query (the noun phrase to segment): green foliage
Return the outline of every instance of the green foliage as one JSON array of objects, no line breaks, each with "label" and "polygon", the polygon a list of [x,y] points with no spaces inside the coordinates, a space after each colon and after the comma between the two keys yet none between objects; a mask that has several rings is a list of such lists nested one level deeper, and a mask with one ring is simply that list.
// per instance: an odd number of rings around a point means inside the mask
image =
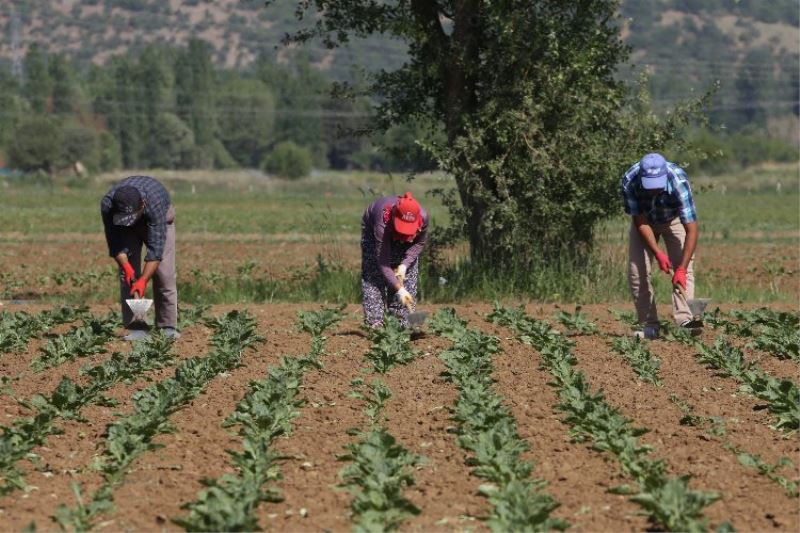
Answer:
[{"label": "green foliage", "polygon": [[299,397],[301,380],[306,370],[320,367],[318,359],[323,352],[324,332],[341,320],[341,308],[299,313],[298,327],[312,334],[312,347],[307,355],[295,358],[283,357],[280,366],[269,368],[267,377],[260,381],[251,382],[247,394],[236,406],[235,411],[225,419],[224,427],[238,425],[243,444],[243,452],[229,451],[238,474],[225,474],[218,480],[208,479],[203,481],[207,488],[200,492],[195,500],[181,507],[190,511],[187,517],[173,519],[174,523],[189,531],[260,531],[257,514],[257,506],[264,501],[275,502],[281,500],[277,490],[263,488],[265,484],[280,479],[277,461],[279,457],[269,449],[274,439],[290,433],[292,420],[298,416],[303,400]]},{"label": "green foliage", "polygon": [[147,154],[149,166],[171,169],[178,168],[187,168],[195,144],[194,133],[178,116],[170,113],[162,113],[157,116],[152,127],[153,133],[150,139],[151,148]]},{"label": "green foliage", "polygon": [[66,531],[83,532],[93,529],[95,517],[100,514],[110,511],[113,507],[113,501],[110,487],[104,486],[94,494],[91,500],[86,502],[80,486],[73,482],[71,486],[74,496],[77,502],[76,506],[71,508],[67,507],[62,504],[58,507],[53,517],[53,519],[59,526],[62,531]]},{"label": "green foliage", "polygon": [[8,313],[0,313],[0,353],[19,352],[23,351],[31,339],[38,337],[56,325],[69,323],[88,317],[88,307],[74,307],[62,306],[51,310],[46,310],[36,315],[32,315],[26,312]]},{"label": "green foliage", "polygon": [[308,149],[297,145],[290,141],[285,141],[277,144],[268,155],[264,159],[262,165],[263,170],[269,174],[273,174],[281,178],[294,180],[309,176],[311,169],[312,155]]},{"label": "green foliage", "polygon": [[594,335],[599,333],[597,325],[587,318],[581,311],[581,306],[576,306],[575,313],[571,314],[565,311],[561,310],[555,318],[567,329],[567,335]]},{"label": "green foliage", "polygon": [[[34,447],[44,444],[47,436],[61,432],[54,424],[58,418],[81,420],[80,410],[89,403],[105,405],[112,403],[100,394],[120,382],[130,382],[146,371],[164,367],[173,360],[174,355],[171,351],[172,340],[162,335],[154,334],[147,340],[136,344],[128,357],[116,353],[108,360],[95,367],[82,370],[91,380],[88,385],[80,386],[65,376],[49,396],[38,394],[27,400],[20,400],[19,404],[34,412],[33,416],[16,419],[11,427],[3,427],[3,432],[0,436],[0,476],[5,480],[0,489],[0,494],[5,494],[17,488],[25,488],[24,473],[16,468],[16,463],[26,457]],[[90,509],[102,509],[103,494],[101,490],[88,507],[83,504],[78,488],[76,495],[79,501],[77,508],[57,512],[58,520],[85,520]]]},{"label": "green foliage", "polygon": [[216,106],[220,113],[218,119],[219,139],[231,157],[243,166],[256,168],[262,160],[274,136],[274,98],[269,88],[258,80],[241,78],[235,76],[220,85]]},{"label": "green foliage", "polygon": [[629,89],[616,78],[617,67],[627,60],[628,51],[619,38],[620,27],[616,19],[617,1],[597,0],[582,3],[579,10],[569,3],[492,2],[479,1],[447,5],[435,2],[374,4],[368,0],[345,2],[317,0],[303,4],[296,14],[298,18],[315,21],[288,39],[303,43],[319,37],[330,46],[348,42],[351,37],[379,32],[407,42],[411,60],[397,70],[377,72],[370,90],[380,98],[377,107],[378,129],[417,118],[443,123],[447,141],[441,145],[427,145],[444,170],[455,177],[461,202],[449,201],[453,233],[468,237],[473,262],[497,267],[532,269],[542,262],[568,253],[579,256],[591,247],[595,224],[619,211],[618,184],[620,172],[648,150],[681,140],[680,131],[696,113],[699,102],[675,109],[664,121],[655,116],[644,98],[634,102]]},{"label": "green foliage", "polygon": [[631,365],[636,373],[642,380],[655,385],[660,385],[659,371],[661,362],[659,358],[653,356],[648,347],[646,341],[637,337],[625,336],[621,336],[613,340],[611,344],[612,348],[618,353],[624,357],[627,362]]},{"label": "green foliage", "polygon": [[645,433],[646,429],[633,427],[630,420],[606,402],[602,392],[592,392],[584,374],[575,368],[577,362],[572,352],[573,343],[544,322],[536,320],[526,315],[524,310],[503,308],[496,304],[494,310],[487,318],[492,322],[509,327],[516,332],[520,341],[533,346],[539,351],[546,367],[554,377],[553,386],[557,389],[560,401],[558,408],[568,414],[563,421],[571,427],[570,433],[576,441],[589,441],[594,449],[611,453],[617,458],[624,472],[639,484],[638,493],[625,487],[618,488],[617,492],[632,494],[632,500],[643,508],[653,523],[669,531],[706,531],[707,521],[702,510],[721,497],[717,494],[692,490],[688,486],[688,477],[667,477],[664,460],[650,458],[651,447],[638,443],[638,437]]},{"label": "green foliage", "polygon": [[789,497],[796,498],[800,496],[800,479],[790,480],[776,473],[784,468],[788,468],[795,473],[794,464],[788,457],[783,457],[775,464],[768,464],[759,454],[751,454],[733,447],[733,451],[737,454],[737,458],[742,465],[747,467],[756,469],[761,474],[766,476],[783,488]]},{"label": "green foliage", "polygon": [[372,344],[365,356],[372,364],[374,371],[383,374],[396,366],[406,364],[414,359],[418,355],[411,346],[411,332],[402,326],[397,318],[390,315],[385,318],[383,327],[370,330]]},{"label": "green foliage", "polygon": [[397,440],[385,429],[377,427],[364,434],[359,442],[346,445],[347,453],[340,455],[337,459],[352,462],[340,472],[342,484],[353,496],[351,508],[355,517],[355,531],[373,533],[396,530],[408,516],[419,514],[419,510],[403,496],[403,489],[414,484],[414,479],[410,469],[420,463],[420,458],[411,454],[395,441]]},{"label": "green foliage", "polygon": [[[60,505],[56,516],[80,516],[82,530],[92,529],[100,515],[110,509],[113,498],[113,489],[124,479],[128,467],[140,454],[160,447],[152,441],[157,435],[173,431],[173,426],[168,419],[170,415],[185,406],[203,390],[209,382],[220,373],[232,370],[239,365],[244,352],[262,340],[256,333],[256,320],[246,312],[232,311],[224,315],[206,322],[215,330],[210,340],[214,348],[206,357],[185,359],[175,370],[173,377],[150,386],[133,395],[134,411],[107,426],[107,436],[102,457],[98,460],[98,467],[104,476],[104,484],[93,494],[91,513],[85,512],[81,498],[73,509]],[[166,338],[159,336],[141,349],[156,349],[165,347]]]},{"label": "green foliage", "polygon": [[85,357],[106,352],[105,344],[110,341],[113,337],[119,322],[117,313],[111,313],[99,318],[84,320],[84,325],[74,328],[68,333],[52,338],[39,350],[41,355],[31,362],[31,367],[36,373],[79,357]]},{"label": "green foliage", "polygon": [[492,531],[543,531],[567,529],[568,524],[562,520],[550,518],[549,514],[560,505],[544,491],[545,482],[528,479],[534,466],[520,456],[529,449],[528,443],[519,436],[515,419],[504,403],[504,399],[494,389],[492,357],[499,351],[498,339],[466,326],[466,322],[458,317],[452,309],[444,309],[433,316],[429,324],[432,331],[453,341],[453,346],[439,355],[446,365],[448,378],[457,387],[459,394],[456,404],[452,409],[452,418],[458,425],[458,445],[472,454],[466,462],[473,467],[472,474],[491,482],[481,486],[480,493],[488,498],[493,507],[487,522]]},{"label": "green foliage", "polygon": [[9,164],[13,167],[26,171],[43,170],[49,172],[55,170],[58,166],[62,137],[62,130],[58,121],[50,117],[41,115],[28,115],[19,119],[15,124],[10,133],[10,140],[7,149]]},{"label": "green foliage", "polygon": [[719,371],[723,376],[730,377],[742,383],[744,391],[767,403],[768,410],[776,418],[775,428],[790,432],[800,430],[800,390],[794,382],[788,379],[778,379],[768,374],[756,366],[755,363],[746,361],[743,352],[720,336],[712,347],[697,343],[698,360]]}]

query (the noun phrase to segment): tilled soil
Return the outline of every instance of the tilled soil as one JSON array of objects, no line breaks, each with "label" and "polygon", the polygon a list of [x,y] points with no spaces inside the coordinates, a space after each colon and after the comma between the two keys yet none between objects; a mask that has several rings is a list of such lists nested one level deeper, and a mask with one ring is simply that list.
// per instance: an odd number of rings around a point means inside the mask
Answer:
[{"label": "tilled soil", "polygon": [[[339,487],[342,464],[337,457],[354,438],[346,430],[366,424],[361,402],[350,397],[352,379],[381,377],[393,392],[384,413],[389,431],[411,452],[427,458],[414,472],[415,483],[405,494],[422,512],[404,523],[403,531],[486,530],[480,519],[489,512],[487,501],[476,493],[482,480],[471,474],[464,451],[457,446],[448,409],[456,401],[456,388],[440,376],[445,367],[436,355],[450,343],[431,334],[413,342],[420,356],[409,364],[377,377],[363,356],[370,344],[359,329],[359,307],[349,306],[347,318],[328,337],[322,370],[308,370],[303,381],[304,404],[290,436],[278,439],[274,448],[286,458],[280,462],[283,479],[275,483],[285,499],[279,503],[263,503],[259,509],[260,524],[268,531],[351,531],[350,495]],[[691,348],[664,341],[651,342],[651,349],[661,360],[661,388],[640,381],[627,363],[598,336],[576,337],[574,353],[593,388],[603,388],[607,400],[638,426],[652,430],[641,439],[654,447],[653,455],[667,460],[669,475],[692,475],[691,487],[721,493],[723,498],[706,510],[713,528],[728,520],[740,531],[797,531],[800,517],[797,500],[788,498],[780,487],[754,470],[743,467],[723,444],[729,442],[774,464],[781,456],[798,457],[798,439],[769,428],[770,417],[759,401],[739,392],[737,383],[697,364]],[[235,306],[251,310],[266,341],[244,357],[243,366],[212,380],[203,393],[171,418],[177,431],[155,439],[163,447],[139,456],[114,494],[115,510],[104,516],[103,531],[179,530],[170,520],[186,513],[180,507],[196,497],[204,477],[216,478],[233,470],[227,451],[242,447],[235,428],[222,428],[222,423],[246,392],[249,381],[261,379],[280,356],[307,353],[310,338],[293,327],[297,311],[315,309],[315,304]],[[637,506],[624,497],[607,491],[628,481],[614,458],[571,441],[548,374],[535,350],[514,340],[511,331],[487,323],[482,317],[491,309],[488,305],[462,305],[456,309],[473,326],[500,337],[502,350],[494,359],[496,386],[517,420],[521,436],[531,445],[524,458],[534,463],[533,476],[548,482],[544,490],[562,504],[553,514],[568,521],[576,531],[644,531],[650,527]],[[40,460],[21,464],[34,491],[13,493],[0,500],[0,530],[20,530],[34,520],[40,530],[56,529],[50,517],[60,503],[75,505],[70,483],[79,481],[87,492],[98,488],[101,478],[91,465],[102,452],[106,425],[131,409],[130,395],[150,384],[146,379],[113,388],[107,395],[120,403],[115,407],[88,406],[82,413],[88,421],[58,421],[64,432],[34,450]],[[18,398],[51,391],[64,374],[80,382],[79,368],[103,360],[108,354],[69,363],[36,375],[27,369],[40,341],[33,341],[26,354],[0,356],[3,375],[20,377],[10,384]],[[679,425],[682,413],[669,396],[675,395],[693,406],[699,415],[723,417],[727,433],[721,436],[708,434],[707,428]],[[187,330],[175,346],[180,358],[207,354],[209,329],[199,325]],[[602,305],[583,309],[609,334],[625,334],[628,328],[613,319]],[[1,419],[5,425],[27,412],[7,397],[0,399]],[[555,306],[528,306],[533,315],[553,321]],[[792,367],[784,363],[768,365],[770,371],[790,377]],[[158,381],[173,376],[171,367],[146,376]],[[109,352],[130,349],[125,343],[117,341],[108,344]],[[787,478],[798,477],[797,468],[780,471]],[[234,306],[218,306],[212,312],[218,315]],[[712,342],[717,333],[706,331],[704,341]]]}]

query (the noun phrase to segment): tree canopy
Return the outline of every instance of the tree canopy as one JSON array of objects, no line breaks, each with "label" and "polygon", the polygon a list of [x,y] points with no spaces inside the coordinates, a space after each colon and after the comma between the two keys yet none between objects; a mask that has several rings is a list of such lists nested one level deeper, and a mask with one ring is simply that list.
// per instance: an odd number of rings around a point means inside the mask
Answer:
[{"label": "tree canopy", "polygon": [[384,129],[411,119],[435,120],[443,125],[447,141],[428,145],[444,169],[455,177],[460,202],[450,202],[455,234],[464,234],[470,240],[472,260],[508,267],[528,267],[563,253],[590,249],[595,223],[621,209],[617,190],[620,174],[645,151],[659,149],[677,138],[677,133],[700,103],[675,110],[666,120],[659,120],[617,75],[617,69],[628,60],[628,50],[620,39],[616,0],[580,0],[572,3],[558,0],[399,0],[380,2],[369,0],[308,0],[299,7],[297,15],[314,23],[287,37],[287,42],[304,42],[319,39],[332,48],[348,42],[351,38],[383,33],[408,42],[409,60],[398,70],[375,72],[370,90],[378,98],[376,127]]}]

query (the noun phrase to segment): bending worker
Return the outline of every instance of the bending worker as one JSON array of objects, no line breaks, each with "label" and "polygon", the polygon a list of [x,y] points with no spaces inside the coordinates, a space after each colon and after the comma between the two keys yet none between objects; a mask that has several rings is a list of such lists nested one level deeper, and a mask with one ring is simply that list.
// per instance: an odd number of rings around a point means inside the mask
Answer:
[{"label": "bending worker", "polygon": [[[659,326],[654,293],[650,277],[652,257],[656,260],[659,269],[666,274],[671,274],[673,287],[672,295],[673,315],[676,323],[697,333],[703,322],[695,321],[686,300],[694,298],[694,282],[693,259],[698,237],[697,213],[689,181],[684,170],[657,153],[646,155],[626,172],[622,180],[622,191],[626,213],[632,217],[630,232],[628,279],[639,321],[643,328],[637,335],[649,339],[658,338]],[[660,250],[657,243],[662,236],[666,247],[666,253]]]},{"label": "bending worker", "polygon": [[[144,298],[149,280],[153,280],[156,326],[170,337],[178,337],[177,326],[177,298],[175,256],[175,214],[168,191],[158,180],[147,176],[131,176],[114,185],[101,201],[101,211],[109,253],[119,266],[121,306],[124,326],[135,330],[126,339],[142,338],[147,335],[133,324],[134,315],[124,300],[131,298]],[[143,244],[147,249],[142,270],[141,255]]]},{"label": "bending worker", "polygon": [[384,312],[387,305],[390,311],[398,317],[404,326],[408,326],[408,314],[416,305],[418,278],[418,259],[426,243],[428,220],[428,214],[408,191],[405,195],[380,198],[367,207],[362,218],[362,286],[364,315],[367,326],[375,328],[383,326]]}]

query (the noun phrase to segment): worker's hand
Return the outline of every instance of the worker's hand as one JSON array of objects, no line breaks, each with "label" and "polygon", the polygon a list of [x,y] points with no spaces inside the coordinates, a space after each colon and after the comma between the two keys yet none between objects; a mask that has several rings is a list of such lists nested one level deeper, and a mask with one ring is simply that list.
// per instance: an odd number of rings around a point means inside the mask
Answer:
[{"label": "worker's hand", "polygon": [[672,269],[672,265],[666,253],[661,252],[657,252],[654,256],[659,264],[659,268],[665,273],[669,274]]},{"label": "worker's hand", "polygon": [[132,285],[130,291],[130,295],[134,297],[143,298],[145,294],[147,283],[147,279],[143,277],[135,281]]},{"label": "worker's hand", "polygon": [[676,290],[679,286],[685,294],[687,288],[687,278],[686,280],[687,272],[685,268],[679,267],[675,271],[672,279],[672,283]]},{"label": "worker's hand", "polygon": [[404,288],[400,288],[397,292],[397,297],[400,302],[406,307],[410,309],[414,306],[414,300],[411,294]]},{"label": "worker's hand", "polygon": [[394,271],[396,277],[399,283],[402,284],[404,283],[407,268],[405,264],[400,264]]},{"label": "worker's hand", "polygon": [[125,282],[130,289],[134,281],[135,277],[135,272],[130,262],[124,262],[121,267],[123,272]]}]

